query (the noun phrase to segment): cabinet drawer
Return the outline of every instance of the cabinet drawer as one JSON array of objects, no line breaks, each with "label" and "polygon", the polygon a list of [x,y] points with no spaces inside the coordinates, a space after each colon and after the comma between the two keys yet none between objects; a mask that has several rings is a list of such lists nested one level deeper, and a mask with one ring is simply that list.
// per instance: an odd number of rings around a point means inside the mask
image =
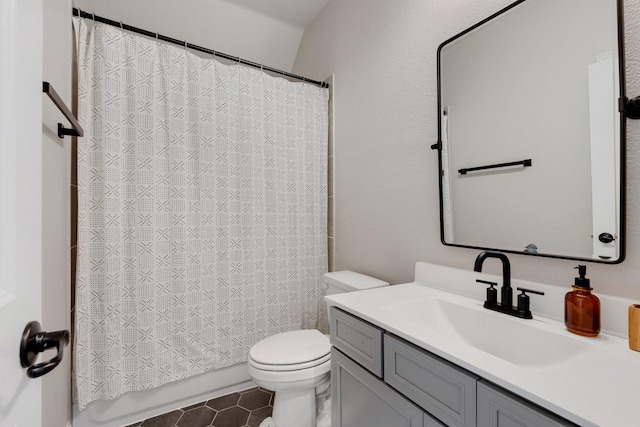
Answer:
[{"label": "cabinet drawer", "polygon": [[484,380],[478,381],[477,392],[477,405],[478,427],[576,427],[578,426],[560,417],[506,391]]},{"label": "cabinet drawer", "polygon": [[384,338],[384,378],[387,383],[413,401],[446,425],[453,427],[476,427],[476,384],[479,377],[409,343],[387,333]]},{"label": "cabinet drawer", "polygon": [[331,307],[330,312],[330,338],[331,344],[337,348],[378,377],[382,378],[382,341],[383,331],[376,327],[345,312],[335,307]]},{"label": "cabinet drawer", "polygon": [[337,350],[333,348],[331,353],[332,401],[332,407],[331,414],[333,427],[423,427],[424,419],[422,410]]}]

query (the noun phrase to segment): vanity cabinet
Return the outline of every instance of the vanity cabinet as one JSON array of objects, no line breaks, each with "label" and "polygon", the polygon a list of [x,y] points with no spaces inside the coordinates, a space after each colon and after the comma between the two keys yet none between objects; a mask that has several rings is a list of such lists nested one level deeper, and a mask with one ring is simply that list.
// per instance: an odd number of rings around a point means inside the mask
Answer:
[{"label": "vanity cabinet", "polygon": [[382,329],[335,307],[331,307],[330,312],[332,353],[331,357],[332,427],[577,427],[576,425],[505,390],[454,364],[408,342]]}]

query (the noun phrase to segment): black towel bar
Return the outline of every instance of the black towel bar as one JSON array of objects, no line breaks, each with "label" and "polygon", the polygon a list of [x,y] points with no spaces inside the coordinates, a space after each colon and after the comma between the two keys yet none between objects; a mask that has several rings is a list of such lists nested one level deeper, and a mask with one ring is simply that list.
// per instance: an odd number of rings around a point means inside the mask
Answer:
[{"label": "black towel bar", "polygon": [[499,168],[513,166],[521,165],[524,167],[528,167],[532,166],[532,159],[524,159],[526,160],[504,163],[496,164],[476,167],[459,169],[458,172],[463,175],[467,174],[467,172],[477,171],[481,170]]},{"label": "black towel bar", "polygon": [[68,108],[54,89],[49,82],[43,82],[43,92],[46,93],[53,102],[72,125],[72,129],[66,128],[60,123],[58,123],[58,134],[59,138],[64,138],[65,135],[77,136],[82,137],[84,134],[83,130],[75,117]]}]

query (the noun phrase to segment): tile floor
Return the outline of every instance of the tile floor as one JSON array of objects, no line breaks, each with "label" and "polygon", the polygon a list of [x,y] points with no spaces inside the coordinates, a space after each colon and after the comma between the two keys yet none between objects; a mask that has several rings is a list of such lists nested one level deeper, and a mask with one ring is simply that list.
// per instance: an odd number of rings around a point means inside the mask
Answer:
[{"label": "tile floor", "polygon": [[233,393],[183,408],[130,425],[125,427],[206,427],[210,426],[217,427],[257,427],[266,418],[271,416],[273,407],[273,392],[256,387],[240,392]]}]

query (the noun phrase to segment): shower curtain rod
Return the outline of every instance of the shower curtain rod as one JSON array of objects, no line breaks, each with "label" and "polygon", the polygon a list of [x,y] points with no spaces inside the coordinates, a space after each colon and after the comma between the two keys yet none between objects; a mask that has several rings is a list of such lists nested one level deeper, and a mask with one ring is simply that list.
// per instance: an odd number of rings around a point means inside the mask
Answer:
[{"label": "shower curtain rod", "polygon": [[328,83],[314,80],[273,68],[234,56],[179,40],[150,31],[135,27],[116,21],[73,8],[73,16],[77,16],[89,19],[112,26],[120,28],[127,31],[133,32],[187,48],[230,60],[248,66],[271,72],[325,88],[329,87]]}]

